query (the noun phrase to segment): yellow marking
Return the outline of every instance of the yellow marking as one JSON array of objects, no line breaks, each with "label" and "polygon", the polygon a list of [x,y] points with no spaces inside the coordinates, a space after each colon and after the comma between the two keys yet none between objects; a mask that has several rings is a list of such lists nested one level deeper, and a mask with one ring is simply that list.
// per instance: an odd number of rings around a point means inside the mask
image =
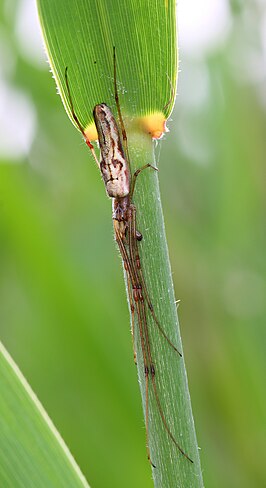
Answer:
[{"label": "yellow marking", "polygon": [[86,136],[90,141],[94,141],[98,140],[98,134],[94,122],[85,127],[84,132]]},{"label": "yellow marking", "polygon": [[166,120],[163,113],[161,112],[155,112],[155,113],[145,116],[142,117],[138,119],[139,124],[142,130],[147,133],[154,139],[158,139],[162,137],[165,132],[167,132],[166,121]]},{"label": "yellow marking", "polygon": [[[154,139],[160,139],[164,133],[168,131],[166,124],[166,120],[164,114],[161,112],[155,112],[155,113],[135,119],[134,127],[138,126],[142,131],[150,135]],[[87,137],[90,141],[94,141],[98,140],[98,135],[95,124],[91,123],[85,127],[84,132]]]}]

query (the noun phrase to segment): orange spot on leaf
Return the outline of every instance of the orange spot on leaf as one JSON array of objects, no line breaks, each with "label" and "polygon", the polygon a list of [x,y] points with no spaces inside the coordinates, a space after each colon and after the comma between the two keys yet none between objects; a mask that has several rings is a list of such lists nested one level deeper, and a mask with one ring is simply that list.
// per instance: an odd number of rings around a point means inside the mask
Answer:
[{"label": "orange spot on leaf", "polygon": [[94,123],[90,123],[84,130],[84,132],[87,137],[90,141],[93,141],[98,140],[98,136],[95,124]]},{"label": "orange spot on leaf", "polygon": [[166,120],[162,112],[155,112],[155,113],[145,116],[142,117],[138,119],[139,124],[143,131],[149,134],[154,139],[160,139],[163,135],[164,133],[168,131],[167,127],[166,126]]}]

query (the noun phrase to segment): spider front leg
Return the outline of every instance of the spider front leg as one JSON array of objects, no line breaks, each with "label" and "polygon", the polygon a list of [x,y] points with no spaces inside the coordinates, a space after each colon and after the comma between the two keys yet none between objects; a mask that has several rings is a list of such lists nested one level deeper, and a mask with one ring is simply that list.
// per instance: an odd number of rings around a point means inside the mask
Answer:
[{"label": "spider front leg", "polygon": [[139,174],[144,170],[148,168],[152,168],[153,170],[158,171],[158,168],[157,168],[149,163],[148,163],[143,166],[137,169],[134,173],[132,177],[132,181],[130,194],[130,198],[132,199],[134,192],[135,188],[136,180]]}]

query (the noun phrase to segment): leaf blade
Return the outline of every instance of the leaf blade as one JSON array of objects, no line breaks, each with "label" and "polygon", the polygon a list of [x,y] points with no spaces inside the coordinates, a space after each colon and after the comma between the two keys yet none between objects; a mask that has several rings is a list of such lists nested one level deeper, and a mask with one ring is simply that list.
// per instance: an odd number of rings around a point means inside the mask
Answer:
[{"label": "leaf blade", "polygon": [[60,435],[20,371],[2,344],[0,342],[0,381],[1,385],[0,408],[0,450],[1,454],[0,473],[0,485],[13,488],[22,487],[52,487],[56,488],[68,486],[79,487],[89,487],[84,477]]},{"label": "leaf blade", "polygon": [[92,113],[94,105],[104,102],[114,107],[113,88],[113,46],[116,46],[118,79],[123,87],[124,96],[120,96],[123,108],[123,113],[136,117],[159,112],[167,119],[172,111],[177,77],[177,63],[175,5],[174,1],[147,0],[143,1],[136,0],[113,2],[110,9],[110,3],[96,0],[82,0],[78,1],[68,0],[55,2],[51,0],[38,0],[37,4],[49,60],[65,107],[71,119],[69,103],[64,76],[65,68],[68,67],[73,101],[78,118],[84,128],[93,122]]}]

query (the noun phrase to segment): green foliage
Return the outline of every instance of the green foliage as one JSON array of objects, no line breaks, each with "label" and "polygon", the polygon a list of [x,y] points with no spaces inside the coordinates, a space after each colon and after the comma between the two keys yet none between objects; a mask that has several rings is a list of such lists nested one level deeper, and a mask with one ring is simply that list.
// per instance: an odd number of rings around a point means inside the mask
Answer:
[{"label": "green foliage", "polygon": [[0,383],[1,387],[0,406],[0,486],[7,488],[20,488],[24,487],[33,488],[37,486],[41,488],[51,487],[55,488],[74,487],[89,487],[75,462],[55,428],[22,375],[2,345],[0,343]]},{"label": "green foliage", "polygon": [[165,2],[158,0],[126,0],[118,1],[78,0],[38,0],[39,14],[50,62],[64,102],[69,113],[69,103],[65,81],[65,70],[67,66],[75,108],[83,128],[92,122],[92,112],[95,105],[103,101],[114,107],[113,68],[113,45],[116,49],[118,77],[122,94],[121,101],[124,115],[145,115],[156,112],[163,112],[167,119],[173,107],[174,98],[171,88],[176,86],[177,66],[176,39],[176,21],[175,2],[172,0]]},{"label": "green foliage", "polygon": [[[31,55],[31,45],[26,49],[17,41],[17,22],[22,16],[20,9],[12,8],[16,2],[5,1],[0,6],[1,46],[5,62],[1,64],[1,103],[5,95],[3,85],[32,103],[36,118],[35,137],[25,156],[0,155],[0,317],[1,337],[65,440],[91,486],[101,488],[112,486],[119,488],[152,487],[152,480],[145,454],[145,432],[128,325],[129,321],[119,256],[115,253],[110,218],[111,208],[97,170],[79,136],[68,121],[44,60],[40,66]],[[265,437],[262,431],[266,421],[265,396],[265,235],[265,186],[263,177],[265,165],[265,115],[263,78],[259,77],[258,64],[255,71],[248,55],[260,54],[261,2],[238,2],[237,16],[230,16],[231,32],[223,44],[209,44],[205,54],[188,53],[182,40],[177,106],[166,143],[156,149],[160,162],[160,180],[173,274],[182,322],[182,333],[206,486],[218,488],[263,488],[265,484]],[[17,147],[19,134],[23,130],[18,108],[5,112],[4,123],[12,122],[13,147]],[[24,33],[26,42],[30,33],[25,29]],[[31,17],[28,11],[26,28]]]}]

